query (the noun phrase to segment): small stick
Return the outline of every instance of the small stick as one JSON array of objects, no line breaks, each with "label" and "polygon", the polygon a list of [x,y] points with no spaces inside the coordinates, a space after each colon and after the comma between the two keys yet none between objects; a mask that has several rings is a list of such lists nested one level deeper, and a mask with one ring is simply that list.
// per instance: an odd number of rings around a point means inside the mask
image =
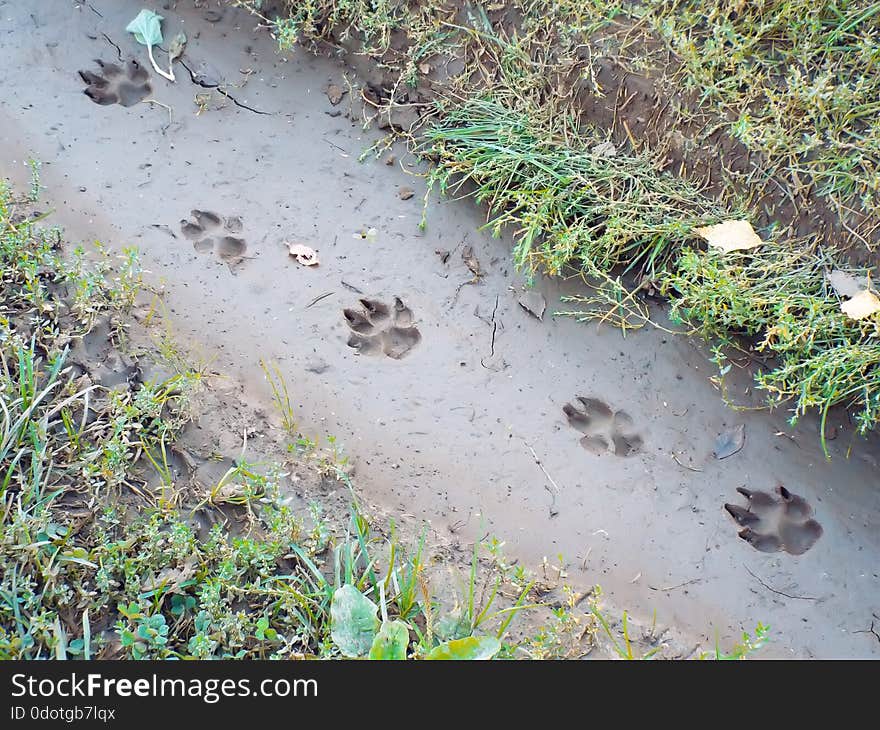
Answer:
[{"label": "small stick", "polygon": [[143,99],[143,103],[153,104],[164,108],[168,111],[169,115],[169,121],[167,125],[162,128],[163,133],[170,127],[173,121],[172,107],[156,100],[152,99]]},{"label": "small stick", "polygon": [[680,461],[673,451],[671,453],[672,459],[679,465],[693,472],[699,473],[703,471],[702,469],[692,467]]},{"label": "small stick", "polygon": [[656,587],[649,585],[649,588],[652,590],[665,592],[674,590],[692,584],[699,582],[702,579],[696,578],[698,579],[692,579],[679,584],[668,587]]},{"label": "small stick", "polygon": [[555,491],[551,490],[545,485],[545,489],[551,493],[552,500],[549,510],[551,518],[552,517],[559,513],[555,508],[555,503],[556,493],[560,492],[558,486],[541,462],[533,448],[523,439],[524,445],[528,448],[532,455],[535,462],[539,467],[552,485]]},{"label": "small stick", "polygon": [[746,566],[743,566],[748,573],[758,581],[765,588],[775,593],[792,599],[805,600],[821,600],[817,597],[793,595],[778,590],[769,585],[759,577]]},{"label": "small stick", "polygon": [[332,295],[334,292],[330,291],[322,294],[316,297],[307,305],[306,305],[305,309],[309,308],[318,302]]}]

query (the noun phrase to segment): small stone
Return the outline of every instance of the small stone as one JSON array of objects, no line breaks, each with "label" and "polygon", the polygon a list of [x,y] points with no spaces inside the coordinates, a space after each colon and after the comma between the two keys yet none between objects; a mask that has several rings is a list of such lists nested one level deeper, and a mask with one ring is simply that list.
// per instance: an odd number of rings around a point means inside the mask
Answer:
[{"label": "small stone", "polygon": [[406,187],[402,187],[398,192],[398,197],[402,200],[407,200],[411,199],[414,195],[414,191],[410,188]]}]

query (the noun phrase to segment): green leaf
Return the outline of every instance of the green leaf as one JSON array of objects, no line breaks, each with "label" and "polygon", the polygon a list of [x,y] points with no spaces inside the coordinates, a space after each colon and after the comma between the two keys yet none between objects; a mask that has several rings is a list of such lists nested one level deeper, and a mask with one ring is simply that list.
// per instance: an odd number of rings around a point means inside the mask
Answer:
[{"label": "green leaf", "polygon": [[181,32],[176,35],[170,42],[168,51],[169,57],[172,62],[178,59],[183,55],[187,41],[187,38],[185,34]]},{"label": "green leaf", "polygon": [[383,623],[380,632],[376,635],[369,653],[369,660],[405,660],[409,641],[409,628],[407,624],[399,620]]},{"label": "green leaf", "polygon": [[146,9],[142,9],[138,15],[127,25],[126,31],[134,34],[136,40],[141,44],[150,47],[159,45],[163,42],[163,38],[161,28],[161,22],[164,18],[153,11]]},{"label": "green leaf", "polygon": [[489,660],[501,650],[501,642],[496,638],[491,636],[475,637],[474,636],[447,642],[436,647],[424,658],[428,660]]},{"label": "green leaf", "polygon": [[344,656],[351,657],[362,656],[370,650],[378,628],[377,607],[373,602],[361,594],[354,586],[347,584],[335,590],[331,604],[331,638]]}]

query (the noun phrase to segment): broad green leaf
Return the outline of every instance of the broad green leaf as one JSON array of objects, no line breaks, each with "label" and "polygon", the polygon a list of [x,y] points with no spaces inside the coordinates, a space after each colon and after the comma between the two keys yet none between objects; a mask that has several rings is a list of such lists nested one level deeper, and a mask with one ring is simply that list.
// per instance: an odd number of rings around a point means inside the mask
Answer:
[{"label": "broad green leaf", "polygon": [[426,660],[489,660],[501,650],[501,642],[496,638],[491,636],[475,637],[474,636],[447,642],[436,647],[426,656]]},{"label": "broad green leaf", "polygon": [[351,657],[361,657],[370,650],[378,628],[377,607],[373,602],[361,594],[354,586],[348,584],[336,589],[331,604],[331,638],[344,656]]},{"label": "broad green leaf", "polygon": [[163,40],[161,28],[161,22],[164,18],[153,11],[146,9],[142,9],[138,15],[127,25],[126,31],[134,34],[136,40],[143,45],[150,47],[162,44]]},{"label": "broad green leaf", "polygon": [[440,618],[435,627],[435,633],[438,638],[445,641],[467,637],[474,630],[470,620],[466,617],[462,615],[461,611],[456,611],[445,615]]},{"label": "broad green leaf", "polygon": [[369,660],[405,660],[409,641],[409,628],[407,624],[399,620],[383,623],[380,632],[376,635],[369,653]]}]

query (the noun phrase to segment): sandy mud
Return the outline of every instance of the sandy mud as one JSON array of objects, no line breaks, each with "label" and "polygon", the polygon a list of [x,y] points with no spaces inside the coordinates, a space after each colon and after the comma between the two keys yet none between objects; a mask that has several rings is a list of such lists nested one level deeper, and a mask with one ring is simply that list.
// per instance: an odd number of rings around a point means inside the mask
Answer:
[{"label": "sandy mud", "polygon": [[[153,283],[165,287],[176,335],[220,371],[239,374],[258,399],[267,396],[258,361],[277,360],[303,423],[337,437],[356,465],[360,488],[383,507],[424,519],[465,544],[490,532],[506,540],[508,552],[533,567],[562,554],[571,583],[603,585],[610,603],[675,626],[708,643],[731,641],[760,620],[770,625],[773,642],[763,656],[880,656],[880,641],[867,629],[880,613],[878,439],[864,440],[838,415],[828,461],[822,454],[813,417],[790,429],[786,411],[734,411],[723,404],[706,351],[695,340],[650,327],[628,334],[555,316],[560,295],[579,290],[579,282],[537,281],[547,307],[540,320],[520,304],[524,282],[510,265],[510,241],[478,232],[483,213],[467,201],[430,201],[427,229],[419,230],[424,184],[413,161],[398,149],[396,163],[358,162],[359,154],[379,137],[348,117],[350,94],[340,63],[303,52],[279,55],[271,38],[244,12],[180,4],[164,13],[166,38],[183,29],[190,39],[174,85],[155,74],[125,26],[142,6],[134,1],[0,3],[0,53],[5,69],[0,98],[0,163],[3,174],[26,186],[28,156],[39,158],[55,221],[85,243],[96,236],[115,249],[136,244]],[[725,386],[737,402],[754,403],[747,370],[734,369]],[[317,251],[318,266],[304,266],[287,253],[293,242]],[[655,307],[655,320],[667,324],[662,306]]]}]

